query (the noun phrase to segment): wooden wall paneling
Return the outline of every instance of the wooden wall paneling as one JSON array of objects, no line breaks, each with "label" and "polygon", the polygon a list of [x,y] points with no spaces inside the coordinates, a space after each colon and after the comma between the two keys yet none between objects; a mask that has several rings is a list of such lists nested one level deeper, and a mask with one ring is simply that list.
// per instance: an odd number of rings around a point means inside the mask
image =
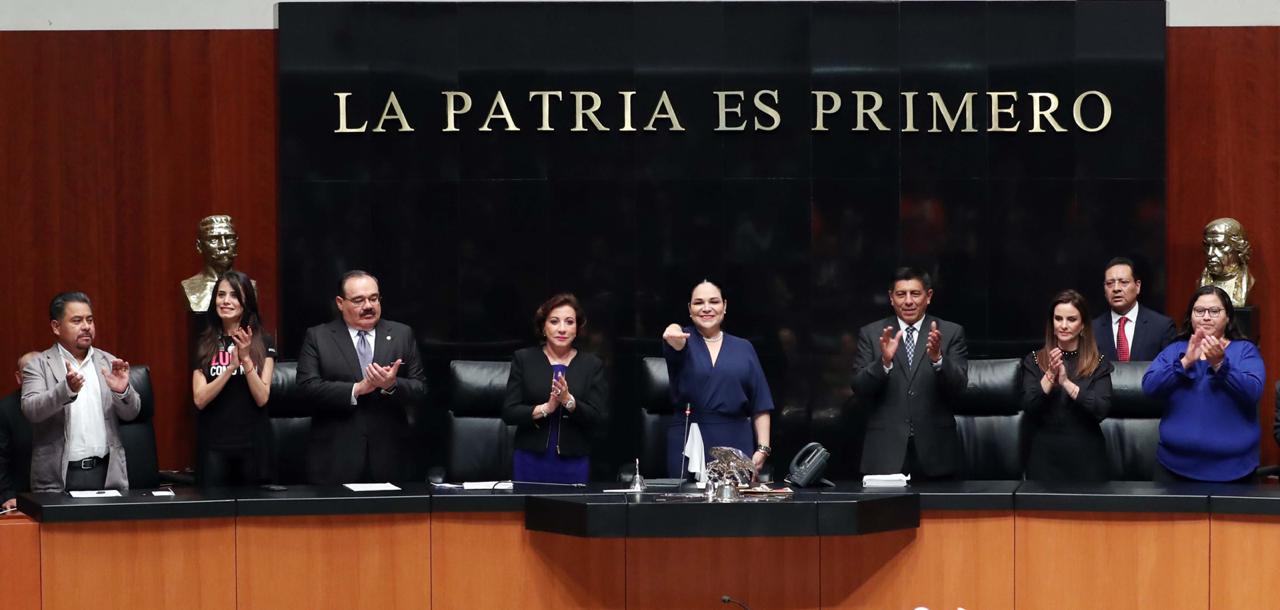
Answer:
[{"label": "wooden wall paneling", "polygon": [[820,540],[822,607],[873,610],[888,608],[979,608],[995,610],[1012,610],[1014,606],[1014,520],[1012,511],[925,511],[918,529],[848,537],[825,537]]},{"label": "wooden wall paneling", "polygon": [[43,610],[82,610],[86,608],[116,608],[168,610],[179,607],[188,610],[231,610],[236,608],[235,565],[236,545],[234,519],[214,519],[45,523],[40,525]]},{"label": "wooden wall paneling", "polygon": [[[0,362],[10,362],[24,351],[47,348],[53,341],[47,318],[47,302],[58,290],[81,289],[94,300],[99,345],[134,363],[151,365],[156,402],[155,426],[161,467],[178,468],[190,465],[194,446],[194,409],[191,405],[187,315],[178,282],[202,268],[194,244],[197,220],[212,213],[232,214],[241,238],[237,266],[259,281],[261,306],[270,325],[278,322],[276,235],[275,31],[79,31],[75,32],[0,32],[0,118],[0,211],[0,259],[12,264],[11,292],[0,313],[9,325],[0,337]],[[15,388],[5,374],[2,389]]]},{"label": "wooden wall paneling", "polygon": [[705,608],[720,607],[721,596],[728,595],[751,608],[804,609],[820,608],[819,564],[819,537],[759,537],[755,538],[633,538],[627,540],[626,608],[631,609],[669,610],[673,608]]},{"label": "wooden wall paneling", "polygon": [[1280,517],[1247,515],[1213,515],[1211,522],[1210,576],[1210,610],[1249,610],[1276,606],[1275,583],[1276,577],[1274,562],[1263,559],[1274,555],[1275,549],[1280,548]]},{"label": "wooden wall paneling", "polygon": [[431,517],[424,514],[239,517],[236,532],[236,571],[239,608],[270,610],[425,609],[431,607]]},{"label": "wooden wall paneling", "polygon": [[1129,610],[1135,608],[1160,608],[1164,610],[1207,610],[1209,595],[1209,523],[1208,514],[1152,514],[1025,511],[1016,514],[1015,589],[1017,610],[1062,610],[1088,608],[1095,610]]},{"label": "wooden wall paneling", "polygon": [[593,609],[623,608],[627,558],[624,552],[626,542],[622,539],[591,539],[524,530],[524,513],[439,513],[432,514],[432,609],[439,610],[486,608],[555,609],[570,608]]},{"label": "wooden wall paneling", "polygon": [[0,566],[0,599],[4,608],[15,610],[39,610],[41,605],[40,547],[39,524],[24,515],[11,513],[9,517],[0,517]]},{"label": "wooden wall paneling", "polygon": [[1262,336],[1259,347],[1270,368],[1260,411],[1263,463],[1280,463],[1280,448],[1273,439],[1274,385],[1280,370],[1280,274],[1280,207],[1280,111],[1280,27],[1235,27],[1227,28],[1170,28],[1167,32],[1167,127],[1168,173],[1167,231],[1168,311],[1175,319],[1181,318],[1203,268],[1202,229],[1211,219],[1227,216],[1241,220],[1250,237],[1253,253],[1250,269],[1259,282],[1251,298],[1259,309]]}]

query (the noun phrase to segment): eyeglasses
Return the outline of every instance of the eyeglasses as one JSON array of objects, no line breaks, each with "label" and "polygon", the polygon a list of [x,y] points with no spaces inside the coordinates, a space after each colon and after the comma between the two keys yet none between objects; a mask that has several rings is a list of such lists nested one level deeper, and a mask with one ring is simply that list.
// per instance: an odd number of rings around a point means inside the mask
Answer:
[{"label": "eyeglasses", "polygon": [[1218,307],[1209,308],[1197,307],[1192,310],[1193,315],[1197,317],[1202,317],[1207,316],[1211,318],[1216,318],[1223,314],[1226,308]]},{"label": "eyeglasses", "polygon": [[1133,280],[1123,279],[1112,279],[1105,281],[1105,287],[1110,288],[1117,286],[1117,285],[1122,288],[1126,288],[1130,286],[1133,282]]},{"label": "eyeglasses", "polygon": [[367,297],[361,296],[349,299],[343,298],[347,301],[358,307],[364,306],[366,302],[373,304],[380,303],[380,295],[375,294]]}]

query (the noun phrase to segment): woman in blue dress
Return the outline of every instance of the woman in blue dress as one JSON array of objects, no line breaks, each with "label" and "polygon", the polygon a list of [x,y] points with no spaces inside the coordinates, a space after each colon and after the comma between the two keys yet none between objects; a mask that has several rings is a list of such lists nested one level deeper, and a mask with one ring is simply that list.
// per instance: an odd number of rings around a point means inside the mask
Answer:
[{"label": "woman in blue dress", "polygon": [[663,350],[669,374],[671,394],[677,409],[668,426],[668,476],[683,478],[682,465],[687,463],[682,457],[690,424],[697,423],[705,452],[716,446],[734,447],[751,456],[757,473],[770,454],[770,413],[775,407],[755,349],[749,341],[723,332],[722,328],[727,304],[718,285],[705,280],[694,287],[689,304],[692,326],[669,325],[663,333]]}]

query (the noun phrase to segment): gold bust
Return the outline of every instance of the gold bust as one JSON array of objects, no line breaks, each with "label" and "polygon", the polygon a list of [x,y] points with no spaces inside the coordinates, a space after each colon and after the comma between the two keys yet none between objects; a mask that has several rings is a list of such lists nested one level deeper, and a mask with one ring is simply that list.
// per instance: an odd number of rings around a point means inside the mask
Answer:
[{"label": "gold bust", "polygon": [[231,269],[237,255],[238,237],[231,217],[226,215],[212,215],[202,219],[198,226],[196,245],[197,252],[203,257],[204,269],[199,273],[182,281],[182,287],[192,312],[206,312],[217,278],[223,273]]},{"label": "gold bust", "polygon": [[1251,248],[1242,226],[1237,220],[1230,218],[1221,218],[1209,222],[1204,229],[1203,245],[1206,256],[1206,265],[1199,282],[1201,286],[1212,285],[1221,288],[1230,296],[1233,306],[1238,307],[1246,305],[1250,293],[1254,287],[1255,280],[1248,270],[1248,265],[1251,255]]}]

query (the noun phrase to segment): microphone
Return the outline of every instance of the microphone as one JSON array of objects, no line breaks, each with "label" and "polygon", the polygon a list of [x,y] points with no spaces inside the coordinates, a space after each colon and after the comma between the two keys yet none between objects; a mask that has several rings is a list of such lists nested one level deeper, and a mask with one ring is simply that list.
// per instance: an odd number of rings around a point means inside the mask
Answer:
[{"label": "microphone", "polygon": [[748,606],[741,602],[733,598],[728,595],[723,595],[721,598],[721,604],[732,604],[736,605],[744,610],[751,610]]}]

